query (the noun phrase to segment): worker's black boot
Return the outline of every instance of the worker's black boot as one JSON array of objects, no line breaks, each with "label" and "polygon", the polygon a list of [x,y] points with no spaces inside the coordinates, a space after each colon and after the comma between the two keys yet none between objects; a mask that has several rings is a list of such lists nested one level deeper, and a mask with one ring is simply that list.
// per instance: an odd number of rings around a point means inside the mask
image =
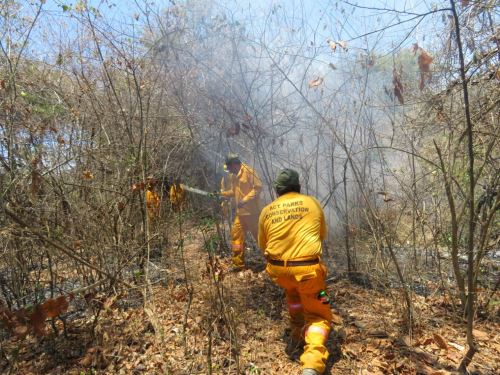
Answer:
[{"label": "worker's black boot", "polygon": [[285,350],[285,352],[289,358],[289,359],[294,360],[298,360],[303,351],[304,342],[299,340],[290,339],[287,344]]}]

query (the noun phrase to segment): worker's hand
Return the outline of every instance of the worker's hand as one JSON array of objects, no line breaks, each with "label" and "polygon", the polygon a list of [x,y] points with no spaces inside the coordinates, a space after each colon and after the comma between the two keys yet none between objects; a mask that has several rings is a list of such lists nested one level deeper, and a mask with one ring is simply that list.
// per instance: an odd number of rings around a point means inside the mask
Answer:
[{"label": "worker's hand", "polygon": [[219,192],[215,191],[216,192],[212,192],[208,194],[209,197],[215,199],[220,199],[221,196]]},{"label": "worker's hand", "polygon": [[240,201],[237,206],[237,208],[241,208],[248,202],[242,201]]}]

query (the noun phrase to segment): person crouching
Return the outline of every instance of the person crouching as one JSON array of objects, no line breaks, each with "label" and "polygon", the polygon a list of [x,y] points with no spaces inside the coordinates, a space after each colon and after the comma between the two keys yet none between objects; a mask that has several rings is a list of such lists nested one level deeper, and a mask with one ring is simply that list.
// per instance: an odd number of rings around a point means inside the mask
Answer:
[{"label": "person crouching", "polygon": [[325,345],[330,332],[332,317],[325,280],[328,270],[321,260],[322,252],[322,242],[326,237],[327,229],[323,211],[319,202],[314,198],[300,193],[299,175],[295,170],[284,169],[277,176],[274,185],[278,198],[264,208],[260,214],[258,238],[259,246],[264,252],[267,260],[266,270],[272,280],[285,290],[290,318],[292,340],[297,343],[305,342],[304,351],[300,358],[303,375],[314,375],[323,374],[329,353]]}]

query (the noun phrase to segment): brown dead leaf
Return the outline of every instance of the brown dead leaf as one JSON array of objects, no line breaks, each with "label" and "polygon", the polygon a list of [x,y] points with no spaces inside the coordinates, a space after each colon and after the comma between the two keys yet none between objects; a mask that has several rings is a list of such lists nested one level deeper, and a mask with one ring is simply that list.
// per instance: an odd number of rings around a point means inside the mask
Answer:
[{"label": "brown dead leaf", "polygon": [[84,367],[89,367],[91,366],[93,361],[93,357],[92,353],[88,352],[87,353],[84,358],[82,358],[79,362],[80,365]]},{"label": "brown dead leaf", "polygon": [[82,172],[82,178],[86,180],[93,180],[94,178],[94,177],[91,171],[90,170],[86,170]]},{"label": "brown dead leaf", "polygon": [[37,170],[33,170],[31,173],[31,177],[30,190],[31,194],[33,197],[37,196],[40,192],[42,187],[43,181],[43,179],[41,175]]},{"label": "brown dead leaf", "polygon": [[473,333],[474,336],[477,340],[482,341],[488,341],[489,339],[489,337],[487,333],[486,332],[475,329],[474,328]]},{"label": "brown dead leaf", "polygon": [[424,50],[422,48],[422,50],[418,58],[418,63],[420,71],[420,78],[419,87],[422,91],[425,85],[426,78],[428,82],[430,82],[432,77],[430,66],[433,61],[433,57]]},{"label": "brown dead leaf", "polygon": [[58,135],[57,138],[57,142],[62,145],[64,145],[66,143],[64,137],[62,135]]},{"label": "brown dead leaf", "polygon": [[69,306],[69,302],[64,295],[59,297],[45,301],[42,305],[45,314],[47,318],[52,318],[56,317],[65,312],[66,312]]},{"label": "brown dead leaf", "polygon": [[446,354],[446,358],[455,363],[455,364],[459,364],[460,363],[462,359],[462,355],[456,352],[449,352]]},{"label": "brown dead leaf", "polygon": [[103,306],[104,310],[108,310],[109,309],[113,306],[116,301],[117,297],[115,294],[114,296],[107,298],[106,299],[103,303]]},{"label": "brown dead leaf", "polygon": [[46,315],[45,311],[41,305],[37,305],[34,309],[34,310],[30,315],[29,317],[30,323],[33,328],[34,333],[38,336],[43,336],[45,333],[45,325]]},{"label": "brown dead leaf", "polygon": [[400,79],[400,76],[396,70],[397,69],[393,69],[393,76],[394,94],[398,100],[400,104],[404,104],[404,99],[403,95],[404,89],[403,85]]},{"label": "brown dead leaf", "polygon": [[366,351],[372,353],[376,356],[380,355],[381,351],[380,351],[379,347],[375,346],[373,343],[369,343],[366,348]]},{"label": "brown dead leaf", "polygon": [[396,370],[400,370],[407,366],[408,360],[409,362],[408,358],[403,358],[403,359],[397,362],[394,367],[395,367]]},{"label": "brown dead leaf", "polygon": [[388,365],[387,363],[376,358],[373,358],[370,364],[372,367],[376,367],[380,369],[386,371],[388,367]]},{"label": "brown dead leaf", "polygon": [[428,346],[432,344],[433,342],[434,344],[434,339],[429,337],[425,339],[421,344],[423,346]]},{"label": "brown dead leaf", "polygon": [[419,69],[423,72],[430,72],[430,65],[433,61],[433,57],[426,52],[427,51],[422,50],[421,54],[419,55],[418,60]]},{"label": "brown dead leaf", "polygon": [[500,353],[500,344],[495,342],[494,341],[491,345],[491,348],[497,352]]},{"label": "brown dead leaf", "polygon": [[417,362],[416,367],[416,373],[422,375],[429,375],[433,374],[436,370],[432,368],[426,364],[422,362]]},{"label": "brown dead leaf", "polygon": [[439,348],[444,350],[448,350],[448,346],[446,340],[440,335],[436,333],[434,333],[433,336],[435,342],[438,346]]},{"label": "brown dead leaf", "polygon": [[320,86],[323,82],[323,78],[321,77],[319,77],[314,79],[309,82],[309,88],[316,88]]},{"label": "brown dead leaf", "polygon": [[351,357],[354,358],[358,357],[363,351],[363,347],[361,344],[357,343],[349,343],[344,345],[344,353],[345,353]]},{"label": "brown dead leaf", "polygon": [[392,361],[394,360],[396,356],[394,352],[390,351],[389,351],[384,354],[384,359],[389,360],[387,361]]},{"label": "brown dead leaf", "polygon": [[237,332],[239,333],[240,337],[244,337],[248,335],[248,331],[246,325],[242,323],[239,323],[237,327]]},{"label": "brown dead leaf", "polygon": [[366,325],[363,323],[357,320],[355,320],[355,321],[351,323],[357,328],[358,328],[358,330],[362,331],[366,329]]},{"label": "brown dead leaf", "polygon": [[335,313],[332,313],[332,323],[336,325],[343,325],[343,320],[341,316]]},{"label": "brown dead leaf", "polygon": [[29,330],[27,326],[25,325],[17,325],[13,330],[13,334],[17,337],[21,339],[25,337],[28,334]]},{"label": "brown dead leaf", "polygon": [[327,42],[332,51],[335,52],[336,50],[337,46],[336,42],[329,39],[328,38]]}]

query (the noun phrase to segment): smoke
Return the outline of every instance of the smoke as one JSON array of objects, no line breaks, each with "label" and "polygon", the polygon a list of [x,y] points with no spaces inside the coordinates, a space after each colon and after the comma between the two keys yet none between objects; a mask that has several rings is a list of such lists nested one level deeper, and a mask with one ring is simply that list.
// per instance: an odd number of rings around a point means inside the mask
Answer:
[{"label": "smoke", "polygon": [[[273,197],[271,182],[279,169],[290,166],[300,172],[304,193],[316,196],[324,206],[332,228],[336,229],[350,210],[354,221],[362,221],[363,205],[359,189],[381,190],[384,165],[390,161],[375,147],[390,141],[392,128],[388,118],[399,115],[394,111],[388,115],[384,109],[393,99],[383,93],[384,84],[392,82],[390,65],[371,70],[374,55],[359,43],[349,44],[342,40],[342,26],[331,20],[332,12],[327,12],[319,6],[294,1],[242,8],[229,1],[225,4],[208,1],[188,1],[168,8],[157,19],[157,31],[149,36],[156,62],[164,67],[166,89],[174,94],[201,151],[215,170],[221,171],[225,153],[238,152],[244,161],[255,167],[265,182],[265,199],[268,203]],[[348,197],[341,188],[346,177]],[[356,183],[352,170],[353,165],[358,170]],[[349,17],[339,10],[338,19]],[[336,40],[336,50],[332,49],[332,40]],[[218,185],[217,174],[212,184]],[[347,152],[352,160],[347,164]]]}]

